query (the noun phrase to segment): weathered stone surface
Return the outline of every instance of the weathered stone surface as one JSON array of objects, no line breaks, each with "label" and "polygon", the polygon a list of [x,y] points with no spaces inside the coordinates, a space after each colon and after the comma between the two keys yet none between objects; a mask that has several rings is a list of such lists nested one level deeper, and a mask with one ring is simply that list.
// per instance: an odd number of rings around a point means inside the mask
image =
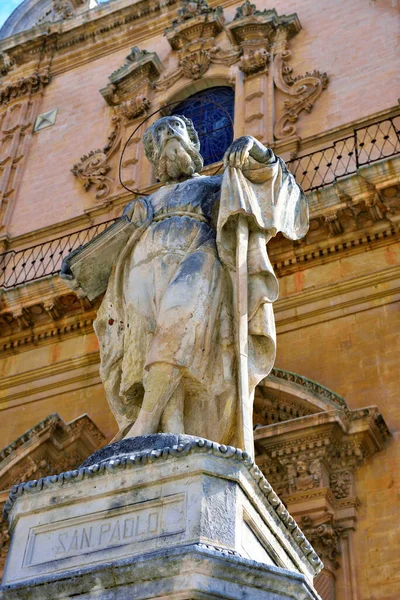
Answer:
[{"label": "weathered stone surface", "polygon": [[[275,566],[302,574],[310,584],[322,565],[311,546],[247,454],[237,449],[186,436],[159,435],[137,440],[124,440],[105,449],[102,455],[96,454],[101,461],[71,472],[15,487],[5,510],[10,523],[11,543],[3,580],[5,585],[23,584],[27,587],[85,573],[84,580],[90,579],[89,573],[100,572],[113,564],[117,570],[127,558],[152,562],[150,557],[171,549],[177,550],[204,544],[239,559],[256,559],[262,565]],[[127,452],[116,457],[117,448]],[[114,458],[104,458],[107,453]]]},{"label": "weathered stone surface", "polygon": [[114,459],[121,458],[121,455],[138,454],[136,453],[154,450],[160,450],[193,442],[196,438],[183,434],[175,434],[161,433],[135,437],[137,438],[126,438],[117,442],[111,443],[95,452],[82,463],[81,467],[88,467],[94,464]]},{"label": "weathered stone surface", "polygon": [[207,598],[228,598],[232,600],[247,598],[254,600],[320,600],[318,595],[303,575],[271,565],[264,565],[256,562],[204,544],[191,545],[153,552],[140,557],[130,557],[105,566],[101,565],[90,568],[80,568],[67,575],[56,575],[49,578],[43,578],[24,584],[7,585],[0,592],[0,600],[64,600],[68,598],[111,600],[145,600],[153,598],[160,599],[201,600]]}]

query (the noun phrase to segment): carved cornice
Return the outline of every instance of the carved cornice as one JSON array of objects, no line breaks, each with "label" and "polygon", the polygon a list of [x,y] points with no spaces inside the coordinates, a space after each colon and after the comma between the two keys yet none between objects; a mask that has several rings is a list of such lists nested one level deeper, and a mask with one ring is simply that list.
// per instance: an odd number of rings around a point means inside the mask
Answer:
[{"label": "carved cornice", "polygon": [[13,59],[12,61],[6,52],[0,52],[0,77],[3,77],[7,75],[11,70],[14,65]]},{"label": "carved cornice", "polygon": [[45,86],[49,84],[50,80],[50,75],[49,68],[48,68],[35,72],[31,75],[19,79],[14,81],[5,83],[0,86],[0,105],[6,105],[12,101],[23,97],[28,96],[41,92]]},{"label": "carved cornice", "polygon": [[189,52],[194,49],[192,46],[200,41],[213,40],[223,29],[224,22],[223,9],[219,6],[215,9],[210,7],[206,0],[183,0],[181,8],[178,11],[178,15],[177,19],[173,20],[171,26],[166,28],[164,33],[172,49],[181,53],[181,58],[185,57],[185,50]]},{"label": "carved cornice", "polygon": [[109,78],[110,82],[107,86],[100,91],[107,103],[111,106],[119,105],[124,101],[130,99],[139,92],[140,88],[146,87],[158,78],[163,69],[162,65],[156,53],[142,50],[135,46],[131,50],[130,54],[126,57],[124,65],[112,73]]},{"label": "carved cornice", "polygon": [[14,504],[21,495],[26,494],[39,493],[54,486],[71,485],[84,479],[94,479],[104,474],[122,470],[128,470],[159,461],[182,458],[192,454],[208,453],[223,459],[233,459],[242,463],[256,483],[265,500],[273,509],[287,530],[288,534],[298,545],[304,557],[317,573],[323,568],[323,564],[302,532],[259,469],[248,454],[239,449],[230,446],[226,446],[200,438],[194,441],[160,450],[154,450],[141,452],[117,459],[107,460],[100,463],[55,475],[45,477],[26,483],[22,483],[13,487],[3,510],[4,519],[8,518]]},{"label": "carved cornice", "polygon": [[227,30],[235,44],[241,47],[244,52],[239,64],[239,68],[247,76],[266,70],[270,57],[268,50],[272,47],[276,38],[279,27],[285,26],[289,36],[293,36],[302,28],[296,14],[288,16],[278,16],[276,9],[260,11],[256,9],[256,5],[247,1],[236,10],[236,14],[233,21],[227,25]]},{"label": "carved cornice", "polygon": [[[343,399],[324,387],[295,374],[275,369],[271,377],[264,380],[261,385],[262,398],[258,393],[255,398],[255,413],[258,424],[254,433],[257,463],[302,528],[324,562],[325,572],[334,578],[341,554],[341,537],[351,535],[356,526],[359,501],[355,494],[354,473],[374,453],[384,448],[390,437],[390,433],[382,416],[375,406],[350,411]],[[262,412],[258,406],[271,398],[271,391],[283,407],[289,402],[299,407],[298,411],[294,408],[281,419],[273,424],[268,424],[261,426]],[[314,413],[305,414],[305,400]],[[349,561],[347,554],[342,559]]]}]

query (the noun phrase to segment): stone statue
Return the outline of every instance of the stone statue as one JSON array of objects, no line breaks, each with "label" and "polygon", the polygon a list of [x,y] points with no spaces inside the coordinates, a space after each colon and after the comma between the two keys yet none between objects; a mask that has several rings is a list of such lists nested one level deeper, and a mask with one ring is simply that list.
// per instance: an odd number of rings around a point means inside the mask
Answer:
[{"label": "stone statue", "polygon": [[[223,176],[199,176],[203,165],[198,137],[191,121],[183,116],[162,117],[148,128],[143,138],[145,153],[162,185],[151,195],[133,200],[125,209],[123,217],[129,221],[130,232],[127,241],[102,246],[103,257],[114,263],[105,276],[101,255],[91,254],[90,275],[104,281],[107,289],[94,325],[100,343],[101,373],[109,404],[121,429],[116,439],[160,432],[185,433],[243,447],[252,454],[252,401],[255,387],[270,371],[274,363],[276,339],[272,304],[278,295],[278,283],[267,255],[266,242],[278,232],[293,240],[301,238],[308,229],[308,212],[306,198],[281,159],[250,135],[235,140],[225,154]],[[85,292],[86,280],[75,273],[72,261],[67,259],[61,275]]]}]

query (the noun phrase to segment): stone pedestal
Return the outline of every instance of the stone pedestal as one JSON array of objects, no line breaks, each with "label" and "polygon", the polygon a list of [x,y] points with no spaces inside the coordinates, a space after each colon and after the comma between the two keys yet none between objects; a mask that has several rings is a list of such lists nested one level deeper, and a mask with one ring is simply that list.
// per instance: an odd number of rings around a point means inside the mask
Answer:
[{"label": "stone pedestal", "polygon": [[0,595],[2,599],[37,599],[94,598],[103,600],[164,598],[188,600],[214,598],[265,600],[319,598],[312,586],[312,580],[322,567],[320,560],[259,470],[245,453],[234,448],[191,437],[159,434],[121,441],[98,451],[77,470],[15,486],[4,508],[10,522],[11,542]]}]

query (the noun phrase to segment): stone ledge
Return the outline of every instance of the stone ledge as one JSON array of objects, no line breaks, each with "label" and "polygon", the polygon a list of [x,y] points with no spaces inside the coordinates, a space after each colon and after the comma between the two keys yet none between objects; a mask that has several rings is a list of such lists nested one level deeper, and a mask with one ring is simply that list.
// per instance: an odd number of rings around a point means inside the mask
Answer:
[{"label": "stone ledge", "polygon": [[120,560],[107,565],[92,566],[78,569],[61,575],[55,574],[21,584],[6,585],[0,589],[0,600],[65,600],[72,597],[85,599],[98,598],[112,598],[116,600],[126,600],[134,594],[135,600],[146,600],[152,598],[176,600],[195,600],[217,598],[241,599],[245,596],[254,600],[287,600],[295,598],[299,600],[320,600],[318,595],[302,574],[236,556],[223,549],[211,547],[205,544],[194,544],[187,546],[154,552],[138,557]]}]

